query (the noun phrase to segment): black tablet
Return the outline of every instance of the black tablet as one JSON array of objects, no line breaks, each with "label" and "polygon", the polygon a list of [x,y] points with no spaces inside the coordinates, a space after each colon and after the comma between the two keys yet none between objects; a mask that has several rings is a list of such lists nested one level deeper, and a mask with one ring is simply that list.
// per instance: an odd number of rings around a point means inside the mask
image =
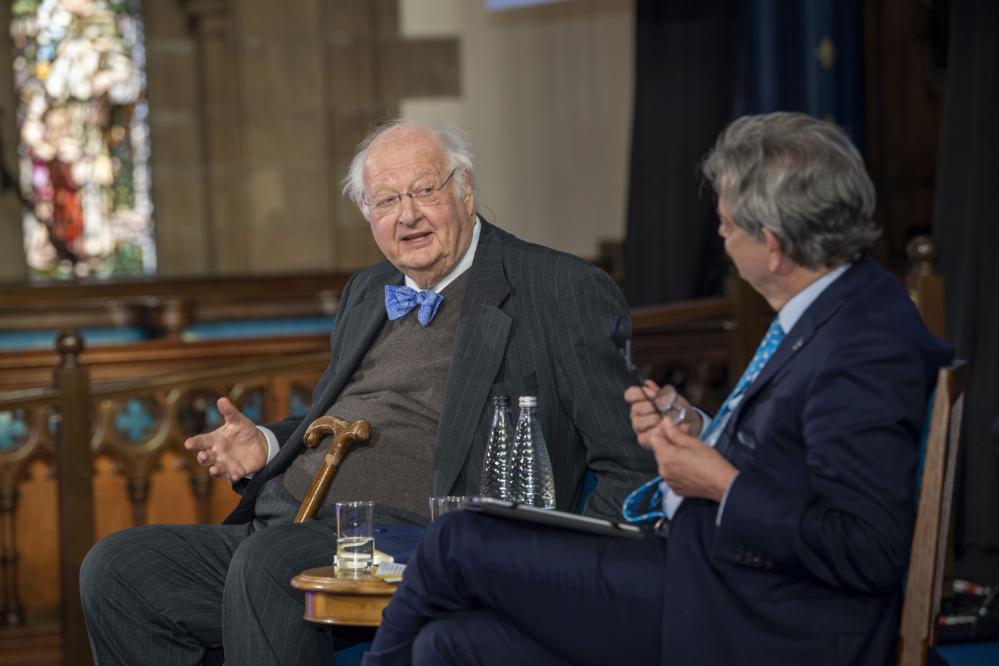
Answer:
[{"label": "black tablet", "polygon": [[505,500],[500,500],[488,497],[472,497],[467,500],[466,509],[492,515],[561,528],[607,536],[644,539],[646,531],[635,525],[571,513],[535,507]]}]

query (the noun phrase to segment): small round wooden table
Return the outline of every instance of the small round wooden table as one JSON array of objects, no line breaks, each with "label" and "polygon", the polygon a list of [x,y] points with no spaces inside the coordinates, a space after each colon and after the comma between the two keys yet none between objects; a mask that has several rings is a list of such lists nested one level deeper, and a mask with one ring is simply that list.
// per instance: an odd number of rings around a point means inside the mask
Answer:
[{"label": "small round wooden table", "polygon": [[336,578],[334,566],[325,566],[305,570],[291,580],[291,585],[305,593],[305,610],[303,616],[305,620],[323,624],[370,627],[379,627],[382,612],[389,602],[397,586],[386,582],[374,576],[359,578]]}]

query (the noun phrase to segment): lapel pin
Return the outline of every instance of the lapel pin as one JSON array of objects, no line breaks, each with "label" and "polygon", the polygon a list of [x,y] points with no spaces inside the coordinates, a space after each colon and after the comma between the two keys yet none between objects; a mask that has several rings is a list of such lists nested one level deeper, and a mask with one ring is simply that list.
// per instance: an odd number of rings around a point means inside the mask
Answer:
[{"label": "lapel pin", "polygon": [[801,348],[804,342],[804,338],[798,338],[794,343],[792,346],[792,351],[796,351]]}]

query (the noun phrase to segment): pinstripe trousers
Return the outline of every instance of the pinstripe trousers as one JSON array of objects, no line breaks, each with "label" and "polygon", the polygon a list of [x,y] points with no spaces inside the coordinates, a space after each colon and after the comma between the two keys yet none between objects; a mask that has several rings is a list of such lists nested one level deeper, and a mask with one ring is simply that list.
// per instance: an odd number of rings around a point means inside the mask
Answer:
[{"label": "pinstripe trousers", "polygon": [[329,634],[302,619],[303,597],[288,582],[303,569],[331,564],[335,544],[335,518],[332,510],[320,513],[315,520],[299,525],[290,524],[298,505],[284,489],[280,476],[266,483],[257,502],[258,520],[245,525],[151,525],[116,532],[94,545],[81,566],[81,595],[95,663],[99,666],[112,664],[161,666],[217,662],[222,645],[226,664],[245,666],[260,664],[330,664],[333,648]]}]

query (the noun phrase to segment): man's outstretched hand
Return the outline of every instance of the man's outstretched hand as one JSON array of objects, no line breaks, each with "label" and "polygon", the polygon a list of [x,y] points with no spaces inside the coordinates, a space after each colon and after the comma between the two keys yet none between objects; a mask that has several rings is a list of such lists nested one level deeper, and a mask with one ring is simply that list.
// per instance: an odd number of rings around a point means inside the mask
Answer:
[{"label": "man's outstretched hand", "polygon": [[184,442],[185,449],[197,452],[197,462],[208,469],[213,477],[225,477],[234,482],[261,469],[267,461],[268,451],[266,439],[253,422],[239,411],[228,398],[222,397],[217,402],[217,407],[224,420],[224,424],[212,432],[191,437]]}]

